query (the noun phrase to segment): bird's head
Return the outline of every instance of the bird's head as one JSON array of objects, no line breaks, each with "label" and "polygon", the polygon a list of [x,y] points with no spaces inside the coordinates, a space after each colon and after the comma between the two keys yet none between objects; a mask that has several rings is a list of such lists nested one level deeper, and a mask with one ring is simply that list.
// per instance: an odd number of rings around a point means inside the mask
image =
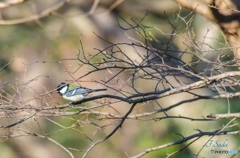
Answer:
[{"label": "bird's head", "polygon": [[61,95],[68,91],[69,87],[69,84],[63,82],[61,83],[57,86],[57,92]]}]

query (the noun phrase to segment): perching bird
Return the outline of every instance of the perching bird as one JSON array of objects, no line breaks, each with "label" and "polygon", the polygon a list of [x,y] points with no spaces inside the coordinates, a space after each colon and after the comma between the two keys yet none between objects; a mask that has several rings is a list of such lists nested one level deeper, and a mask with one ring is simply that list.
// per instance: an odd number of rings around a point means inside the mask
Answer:
[{"label": "perching bird", "polygon": [[83,87],[77,86],[72,84],[68,84],[63,82],[59,84],[57,88],[57,92],[65,99],[76,102],[77,101],[79,101],[85,98],[89,93],[101,91],[105,91],[108,89],[90,89]]}]

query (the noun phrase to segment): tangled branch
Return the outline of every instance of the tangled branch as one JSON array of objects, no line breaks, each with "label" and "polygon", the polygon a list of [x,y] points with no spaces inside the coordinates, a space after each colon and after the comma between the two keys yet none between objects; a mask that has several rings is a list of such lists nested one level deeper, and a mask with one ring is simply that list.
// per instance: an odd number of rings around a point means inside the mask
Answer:
[{"label": "tangled branch", "polygon": [[[225,60],[226,54],[219,49],[213,49],[220,52],[214,59],[210,58],[206,55],[209,52],[201,51],[201,43],[195,39],[190,30],[187,30],[186,36],[181,36],[174,25],[169,20],[169,24],[172,28],[172,32],[164,35],[169,38],[167,43],[161,43],[149,33],[152,29],[158,33],[163,33],[160,29],[143,25],[144,18],[137,22],[133,21],[129,22],[122,19],[122,21],[127,27],[118,22],[118,27],[126,31],[135,31],[134,36],[127,35],[129,41],[122,43],[112,43],[99,37],[105,43],[106,47],[102,49],[96,49],[98,53],[86,53],[82,50],[77,52],[77,56],[53,61],[62,64],[66,71],[73,79],[67,81],[70,83],[74,82],[78,84],[89,83],[109,89],[106,93],[102,93],[87,97],[80,101],[61,104],[54,94],[57,88],[49,90],[44,87],[45,93],[38,93],[32,98],[25,100],[22,92],[26,89],[30,92],[35,93],[34,89],[29,85],[36,80],[28,81],[20,85],[15,85],[9,84],[2,87],[3,94],[1,94],[0,119],[5,121],[0,126],[1,129],[11,129],[10,133],[6,133],[0,136],[6,139],[16,137],[15,132],[20,135],[37,136],[53,142],[64,150],[72,157],[74,157],[71,151],[54,140],[50,138],[50,134],[55,134],[62,130],[56,130],[52,132],[44,132],[40,125],[41,119],[47,122],[51,122],[55,126],[60,127],[63,131],[69,129],[73,129],[79,132],[85,138],[88,145],[82,156],[85,157],[92,152],[93,148],[116,135],[120,128],[124,128],[124,123],[131,120],[139,121],[160,122],[164,120],[184,119],[188,121],[197,122],[206,122],[213,121],[217,122],[221,118],[236,118],[240,115],[235,113],[217,114],[212,114],[210,110],[207,117],[197,111],[194,111],[195,115],[185,109],[181,113],[176,110],[182,108],[187,104],[191,104],[191,107],[197,107],[197,102],[203,100],[225,99],[238,98],[240,94],[237,90],[239,85],[240,71],[225,71],[238,67],[238,61],[234,58],[229,60]],[[173,152],[169,157],[180,151],[182,151],[205,136],[214,136],[236,134],[240,134],[236,123],[229,122],[226,127],[208,132],[208,127],[201,127],[197,133],[184,136],[180,139],[151,148],[149,148],[132,157],[134,158],[141,157],[154,151],[159,151],[163,149],[190,141],[187,145]],[[174,47],[174,38],[183,38],[186,45],[188,45],[189,49],[181,52]],[[78,66],[75,70],[68,70],[64,63],[65,61],[70,62],[76,62]],[[68,118],[72,124],[66,127],[54,119]],[[95,129],[90,139],[87,132],[84,133],[82,127],[86,128],[90,127]],[[14,94],[4,91],[8,86],[15,90]],[[33,126],[37,126],[43,134],[35,132]],[[36,61],[28,65],[41,63],[49,61]],[[190,56],[192,60],[186,60],[184,56]],[[78,74],[82,74],[74,78],[72,74]],[[169,101],[163,102],[164,98]],[[103,137],[102,135],[103,130],[105,132]],[[83,71],[87,68],[89,71]],[[6,120],[12,120],[10,123]],[[157,43],[158,47],[154,47]],[[34,99],[35,103],[31,103]],[[25,126],[28,127],[26,131]]]}]

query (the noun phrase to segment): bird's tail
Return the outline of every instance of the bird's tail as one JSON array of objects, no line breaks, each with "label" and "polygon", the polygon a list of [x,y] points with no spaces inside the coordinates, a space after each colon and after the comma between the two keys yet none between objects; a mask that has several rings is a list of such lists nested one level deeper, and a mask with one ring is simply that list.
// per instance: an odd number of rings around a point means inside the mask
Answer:
[{"label": "bird's tail", "polygon": [[92,89],[91,92],[97,92],[102,91],[106,91],[108,89]]}]

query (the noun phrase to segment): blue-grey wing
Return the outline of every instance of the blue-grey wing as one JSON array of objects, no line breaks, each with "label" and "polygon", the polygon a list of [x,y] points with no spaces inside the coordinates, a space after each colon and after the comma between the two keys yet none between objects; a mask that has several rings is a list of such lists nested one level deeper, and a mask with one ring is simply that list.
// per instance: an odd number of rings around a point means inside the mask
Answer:
[{"label": "blue-grey wing", "polygon": [[93,91],[91,89],[83,88],[78,88],[71,90],[64,94],[68,97],[76,95],[81,95],[86,96]]},{"label": "blue-grey wing", "polygon": [[70,90],[66,93],[64,94],[68,97],[75,95],[80,95],[87,96],[89,93],[102,91],[106,91],[108,89],[90,89],[82,87],[78,88],[75,89],[71,90]]}]

